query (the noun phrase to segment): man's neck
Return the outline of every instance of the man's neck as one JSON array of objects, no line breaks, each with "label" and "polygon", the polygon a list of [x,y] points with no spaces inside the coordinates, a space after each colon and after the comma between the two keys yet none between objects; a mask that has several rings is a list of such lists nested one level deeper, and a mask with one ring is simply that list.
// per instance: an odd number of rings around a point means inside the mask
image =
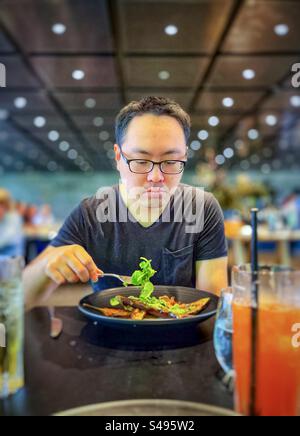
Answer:
[{"label": "man's neck", "polygon": [[168,203],[166,204],[161,204],[160,207],[149,207],[145,206],[135,199],[131,199],[126,188],[124,184],[120,183],[119,187],[120,189],[120,193],[125,204],[128,209],[134,218],[144,227],[149,227],[158,220],[164,211]]}]

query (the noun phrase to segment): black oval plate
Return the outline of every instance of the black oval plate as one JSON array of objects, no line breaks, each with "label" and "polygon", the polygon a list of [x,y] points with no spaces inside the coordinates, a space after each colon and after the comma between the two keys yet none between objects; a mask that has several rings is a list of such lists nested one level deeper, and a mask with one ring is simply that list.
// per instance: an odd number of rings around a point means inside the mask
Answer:
[{"label": "black oval plate", "polygon": [[182,319],[167,319],[163,318],[153,319],[136,320],[107,317],[92,309],[84,307],[84,303],[98,307],[110,307],[110,299],[116,295],[131,296],[137,296],[141,293],[138,287],[131,286],[127,288],[125,287],[114,288],[91,294],[82,299],[79,304],[79,309],[85,316],[94,321],[111,326],[119,327],[124,326],[154,326],[167,326],[190,325],[200,323],[210,318],[216,314],[218,302],[218,297],[213,294],[193,288],[170,286],[156,286],[153,295],[157,297],[165,295],[170,296],[183,303],[190,303],[203,298],[211,298],[207,307],[197,315]]}]

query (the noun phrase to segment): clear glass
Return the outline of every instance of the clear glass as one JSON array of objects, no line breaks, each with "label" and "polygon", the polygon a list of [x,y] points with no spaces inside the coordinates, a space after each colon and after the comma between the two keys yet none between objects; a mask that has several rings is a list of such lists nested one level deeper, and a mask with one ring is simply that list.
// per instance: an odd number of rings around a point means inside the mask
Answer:
[{"label": "clear glass", "polygon": [[227,288],[222,290],[219,301],[214,331],[214,347],[216,356],[219,363],[226,374],[230,374],[233,368],[232,355],[232,339],[233,333],[232,310],[232,303],[233,297],[232,288]]},{"label": "clear glass", "polygon": [[261,267],[258,276],[257,284],[259,291],[258,309],[255,305],[251,291],[253,284],[250,265],[233,268],[232,283],[234,296],[233,305],[233,361],[236,378],[235,383],[235,400],[237,412],[247,415],[251,413],[250,403],[251,399],[251,370],[252,342],[251,338],[253,310],[257,310],[258,326],[257,330],[255,360],[255,392],[254,413],[259,416],[296,416],[300,414],[300,272],[292,271],[286,268],[274,267]]},{"label": "clear glass", "polygon": [[24,308],[22,282],[22,272],[24,265],[23,258],[19,257],[15,258],[4,257],[0,256],[0,398],[5,398],[21,389],[24,385],[23,347],[24,327]]}]

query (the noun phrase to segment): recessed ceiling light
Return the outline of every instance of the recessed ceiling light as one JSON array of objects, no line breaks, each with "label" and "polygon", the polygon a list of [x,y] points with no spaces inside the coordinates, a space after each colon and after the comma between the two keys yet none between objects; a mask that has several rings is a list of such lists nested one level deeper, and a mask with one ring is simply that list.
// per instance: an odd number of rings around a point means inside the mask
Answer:
[{"label": "recessed ceiling light", "polygon": [[38,158],[39,154],[39,152],[35,149],[33,149],[29,151],[28,156],[30,160],[34,160]]},{"label": "recessed ceiling light", "polygon": [[247,160],[243,160],[240,164],[241,169],[246,170],[248,170],[250,168],[250,164]]},{"label": "recessed ceiling light", "polygon": [[252,155],[250,158],[251,162],[255,165],[259,163],[260,161],[260,157],[256,154]]},{"label": "recessed ceiling light", "polygon": [[222,103],[224,107],[229,107],[227,108],[234,106],[234,99],[230,97],[227,97],[223,99]]},{"label": "recessed ceiling light", "polygon": [[78,157],[75,162],[77,166],[78,165],[79,166],[84,164],[85,162],[84,158],[82,156],[78,156]]},{"label": "recessed ceiling light", "polygon": [[197,133],[199,134],[197,135],[200,140],[204,141],[208,139],[209,135],[209,133],[205,130],[201,130]]},{"label": "recessed ceiling light", "polygon": [[200,141],[196,140],[195,140],[193,141],[192,141],[190,146],[192,150],[196,151],[200,150],[202,145]]},{"label": "recessed ceiling light", "polygon": [[263,174],[270,174],[271,170],[271,166],[268,164],[264,164],[263,166],[262,164],[261,170]]},{"label": "recessed ceiling light", "polygon": [[214,116],[213,116],[209,118],[208,122],[210,126],[215,127],[219,125],[220,123],[220,121],[218,117]]},{"label": "recessed ceiling light", "polygon": [[109,132],[105,131],[101,131],[103,132],[100,132],[99,136],[100,140],[105,141],[107,141],[110,137],[110,136]]},{"label": "recessed ceiling light", "polygon": [[296,96],[292,96],[290,99],[290,104],[294,107],[300,107],[300,96],[294,95]]},{"label": "recessed ceiling light", "polygon": [[95,118],[94,118],[93,122],[94,126],[99,127],[103,126],[104,122],[104,119],[101,117],[97,117]]},{"label": "recessed ceiling light", "polygon": [[219,165],[223,165],[225,162],[225,157],[222,155],[217,155],[215,159],[215,162]]},{"label": "recessed ceiling light", "polygon": [[167,80],[169,79],[171,75],[169,74],[171,73],[165,70],[161,71],[160,71],[158,75],[159,79],[162,80]]},{"label": "recessed ceiling light", "polygon": [[225,149],[223,154],[225,158],[229,159],[233,158],[235,153],[234,154],[234,150],[230,147],[229,147]]},{"label": "recessed ceiling light", "polygon": [[72,160],[76,160],[78,156],[78,152],[74,149],[70,149],[72,150],[69,150],[68,154],[68,158]]},{"label": "recessed ceiling light", "polygon": [[286,24],[279,24],[275,26],[274,29],[275,34],[279,36],[286,36],[289,32],[289,26]]},{"label": "recessed ceiling light", "polygon": [[259,134],[258,130],[254,129],[250,129],[248,132],[248,138],[252,140],[257,140],[259,138]]},{"label": "recessed ceiling light", "polygon": [[80,167],[82,171],[86,172],[90,170],[91,170],[91,168],[89,164],[85,163],[80,166]]},{"label": "recessed ceiling light", "polygon": [[73,79],[76,80],[83,80],[85,76],[85,72],[82,70],[74,70],[72,74]]},{"label": "recessed ceiling light", "polygon": [[175,36],[178,32],[178,27],[172,24],[171,24],[165,27],[165,33],[170,36]]},{"label": "recessed ceiling light", "polygon": [[52,171],[56,171],[58,168],[58,166],[56,162],[52,161],[50,161],[47,165],[48,170],[54,172]]},{"label": "recessed ceiling light", "polygon": [[23,97],[18,97],[14,100],[14,104],[17,109],[22,109],[26,107],[27,105],[27,99]]},{"label": "recessed ceiling light", "polygon": [[245,69],[242,74],[244,78],[244,79],[249,80],[253,80],[256,76],[256,72],[252,69]]},{"label": "recessed ceiling light", "polygon": [[70,147],[70,144],[66,141],[62,141],[59,145],[59,149],[64,152],[68,151]]},{"label": "recessed ceiling light", "polygon": [[48,135],[48,139],[53,142],[57,141],[59,139],[60,135],[57,131],[53,130],[54,131],[50,131]]},{"label": "recessed ceiling light", "polygon": [[2,121],[7,120],[9,116],[9,112],[8,111],[4,109],[0,109],[0,120]]},{"label": "recessed ceiling light", "polygon": [[96,100],[92,98],[87,98],[89,99],[86,99],[85,103],[85,107],[91,109],[95,108],[96,106]]},{"label": "recessed ceiling light", "polygon": [[104,144],[104,149],[108,151],[109,150],[113,148],[113,143],[110,141],[106,141]]},{"label": "recessed ceiling light", "polygon": [[41,116],[37,116],[39,117],[34,118],[34,124],[37,128],[41,128],[45,126],[46,124],[46,118]]},{"label": "recessed ceiling light", "polygon": [[278,118],[276,116],[272,115],[268,115],[267,117],[266,115],[265,121],[267,125],[271,126],[275,126],[278,122]]},{"label": "recessed ceiling light", "polygon": [[57,35],[61,35],[65,33],[66,31],[66,26],[64,24],[60,23],[55,23],[52,27],[52,31]]}]

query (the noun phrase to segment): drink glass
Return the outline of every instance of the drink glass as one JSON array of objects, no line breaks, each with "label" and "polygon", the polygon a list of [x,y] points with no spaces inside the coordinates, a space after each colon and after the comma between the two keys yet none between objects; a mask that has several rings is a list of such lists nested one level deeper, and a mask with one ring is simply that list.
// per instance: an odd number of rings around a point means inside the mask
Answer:
[{"label": "drink glass", "polygon": [[226,374],[231,373],[233,368],[232,355],[232,339],[233,333],[232,310],[232,303],[233,297],[232,288],[226,288],[222,290],[219,300],[214,331],[214,347],[216,356],[219,363]]},{"label": "drink glass", "polygon": [[[233,267],[232,282],[234,295],[233,308],[233,361],[236,378],[235,383],[235,402],[237,411],[245,415],[254,414],[258,416],[295,416],[300,415],[300,271],[293,271],[278,267],[260,267],[257,283],[259,291],[259,295],[257,311],[257,334],[255,342],[255,370],[253,375],[251,363],[252,349],[252,309],[256,307],[252,297],[252,276],[250,266]],[[251,385],[252,381],[254,385],[254,394],[251,394]],[[251,380],[254,374],[255,380]]]},{"label": "drink glass", "polygon": [[12,258],[0,256],[0,398],[6,398],[11,394],[15,393],[24,386],[23,346],[24,326],[24,308],[22,284],[22,271],[24,264],[23,258],[19,257]]}]

